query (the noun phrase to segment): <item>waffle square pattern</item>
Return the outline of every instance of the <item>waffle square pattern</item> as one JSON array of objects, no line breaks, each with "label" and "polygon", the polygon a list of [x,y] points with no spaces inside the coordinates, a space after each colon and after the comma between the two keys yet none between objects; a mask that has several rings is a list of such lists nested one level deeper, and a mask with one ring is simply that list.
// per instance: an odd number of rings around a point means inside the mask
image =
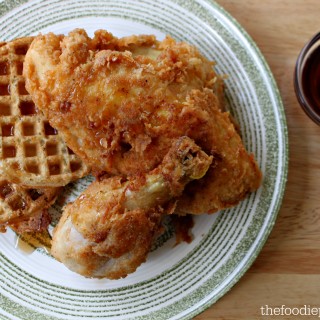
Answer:
[{"label": "waffle square pattern", "polygon": [[0,133],[1,137],[0,144],[0,153],[1,169],[4,178],[11,182],[25,186],[40,187],[56,187],[65,185],[72,181],[85,176],[89,170],[82,160],[69,149],[64,141],[57,131],[53,128],[36,107],[25,87],[25,81],[23,75],[23,64],[25,55],[33,39],[32,37],[25,37],[6,43],[0,43]]}]

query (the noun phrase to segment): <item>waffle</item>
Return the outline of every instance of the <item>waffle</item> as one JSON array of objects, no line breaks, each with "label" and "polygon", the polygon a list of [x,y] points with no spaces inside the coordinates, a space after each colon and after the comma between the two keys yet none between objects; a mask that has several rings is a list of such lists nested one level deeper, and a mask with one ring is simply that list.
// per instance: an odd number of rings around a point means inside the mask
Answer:
[{"label": "waffle", "polygon": [[[36,219],[40,219],[43,211],[51,206],[55,200],[61,188],[55,188],[51,187],[43,188],[28,188],[12,183],[0,178],[0,231],[5,231],[6,226],[15,226],[16,229],[19,229],[19,225],[24,224],[33,218]],[[33,226],[34,230],[36,232],[37,226]],[[28,231],[30,232],[30,226]]]},{"label": "waffle", "polygon": [[48,186],[62,186],[72,181],[82,177],[88,173],[88,167],[82,162],[80,158],[71,151],[57,131],[53,128],[36,107],[25,87],[25,81],[22,74],[25,55],[34,37],[25,37],[6,43],[0,43],[0,133],[1,137],[0,146],[0,159],[2,163],[3,174],[8,181],[33,187]]}]

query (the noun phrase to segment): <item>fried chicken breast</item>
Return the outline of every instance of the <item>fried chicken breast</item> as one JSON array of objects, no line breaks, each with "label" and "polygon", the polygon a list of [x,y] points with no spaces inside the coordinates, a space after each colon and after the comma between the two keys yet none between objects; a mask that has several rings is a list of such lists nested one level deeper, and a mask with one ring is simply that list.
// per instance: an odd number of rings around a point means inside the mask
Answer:
[{"label": "fried chicken breast", "polygon": [[113,177],[92,183],[73,204],[68,204],[59,223],[54,232],[51,253],[55,258],[63,263],[70,269],[87,277],[107,278],[114,279],[121,278],[134,271],[141,263],[145,261],[155,235],[159,231],[161,219],[163,215],[172,211],[174,207],[172,202],[170,206],[169,201],[180,195],[189,181],[202,178],[207,171],[212,161],[212,156],[206,155],[189,137],[180,137],[173,145],[159,166],[151,172],[145,175],[136,176],[126,181],[120,177]]},{"label": "fried chicken breast", "polygon": [[191,186],[178,205],[178,212],[183,214],[188,212],[196,214],[215,211],[235,204],[244,198],[248,193],[257,190],[261,181],[261,173],[252,156],[247,153],[238,134],[233,125],[228,113],[223,112],[223,80],[215,74],[213,63],[204,58],[195,47],[183,42],[178,43],[168,36],[163,42],[157,41],[154,36],[134,36],[118,39],[108,32],[99,30],[91,40],[84,30],[76,29],[67,36],[57,36],[52,33],[36,37],[27,53],[23,71],[26,78],[26,86],[36,104],[43,112],[54,128],[58,129],[71,149],[83,159],[97,174],[104,172],[115,175],[127,176],[146,173],[158,166],[171,146],[174,140],[182,136],[190,136],[205,152],[214,156],[214,160],[205,179]]}]

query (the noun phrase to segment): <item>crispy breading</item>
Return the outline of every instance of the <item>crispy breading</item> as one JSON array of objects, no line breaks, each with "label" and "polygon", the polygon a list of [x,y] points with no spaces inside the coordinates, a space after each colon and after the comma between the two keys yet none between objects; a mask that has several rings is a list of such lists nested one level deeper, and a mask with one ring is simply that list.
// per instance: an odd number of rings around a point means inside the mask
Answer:
[{"label": "crispy breading", "polygon": [[49,226],[50,219],[47,210],[55,201],[62,188],[45,187],[41,188],[21,186],[3,179],[0,172],[0,232],[5,232],[7,227],[10,227],[19,233],[44,231],[42,230]]},{"label": "crispy breading", "polygon": [[235,204],[241,200],[249,193],[257,189],[261,181],[261,173],[252,156],[247,153],[240,138],[233,125],[228,113],[223,112],[223,81],[214,71],[212,62],[203,57],[195,47],[183,42],[178,43],[168,36],[163,42],[157,41],[154,36],[135,36],[119,39],[102,30],[96,32],[94,38],[90,39],[84,30],[77,29],[65,37],[52,34],[38,36],[33,42],[27,54],[24,66],[24,74],[27,88],[37,105],[49,120],[52,126],[59,130],[70,147],[98,174],[105,171],[110,174],[129,176],[148,172],[160,164],[171,145],[173,140],[185,135],[193,139],[207,153],[215,156],[207,178],[188,189],[179,203],[178,211],[183,214],[188,212],[196,214],[215,211]]},{"label": "crispy breading", "polygon": [[113,177],[92,183],[73,203],[66,206],[62,218],[54,232],[51,252],[55,258],[62,262],[70,269],[87,277],[105,277],[113,279],[124,277],[135,270],[141,263],[145,261],[155,236],[159,230],[162,217],[170,211],[173,206],[168,203],[183,192],[185,186],[189,181],[202,178],[207,171],[212,161],[212,157],[207,155],[188,137],[181,137],[173,145],[158,168],[147,174],[133,177],[127,181],[120,177]]},{"label": "crispy breading", "polygon": [[[24,73],[27,79],[27,88],[38,106],[45,114],[53,126],[63,134],[70,147],[97,170],[124,175],[148,172],[159,164],[170,147],[172,140],[183,135],[187,135],[194,139],[204,140],[208,129],[208,111],[189,103],[193,94],[191,90],[213,87],[212,81],[215,76],[211,63],[200,56],[195,48],[183,43],[177,44],[170,38],[159,44],[153,36],[131,37],[118,41],[117,52],[113,50],[117,39],[99,30],[94,39],[89,39],[83,30],[76,30],[67,37],[63,38],[51,34],[37,37],[27,54]],[[157,61],[147,56],[134,54],[136,45],[139,53],[143,51],[148,54],[149,50],[158,55]],[[105,50],[100,50],[103,43]]]},{"label": "crispy breading", "polygon": [[[198,181],[194,181],[187,186],[183,195],[179,200],[176,211],[181,214],[188,213],[196,214],[207,213],[213,213],[219,210],[231,207],[237,204],[242,200],[250,193],[255,191],[260,187],[262,176],[253,155],[247,152],[239,135],[228,113],[222,112],[216,108],[211,108],[210,118],[213,119],[211,129],[208,133],[207,139],[212,147],[211,152],[214,157],[213,163],[204,178]],[[206,100],[203,94],[199,92],[197,99],[210,105],[210,100]]]},{"label": "crispy breading", "polygon": [[16,219],[9,223],[8,226],[12,229],[18,234],[41,232],[47,231],[51,221],[51,217],[47,209],[38,212],[36,212],[31,216],[24,219],[20,218],[21,219]]}]

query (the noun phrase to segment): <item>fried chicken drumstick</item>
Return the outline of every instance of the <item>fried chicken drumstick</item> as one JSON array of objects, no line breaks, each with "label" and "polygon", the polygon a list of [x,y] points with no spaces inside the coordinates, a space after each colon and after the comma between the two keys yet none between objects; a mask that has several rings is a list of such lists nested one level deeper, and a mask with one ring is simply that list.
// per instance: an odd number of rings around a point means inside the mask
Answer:
[{"label": "fried chicken drumstick", "polygon": [[136,270],[139,265],[145,261],[155,235],[159,230],[162,217],[173,210],[174,205],[171,201],[182,193],[186,184],[192,180],[199,179],[205,175],[212,161],[212,156],[208,156],[189,137],[180,137],[173,145],[159,166],[148,174],[136,176],[126,181],[119,177],[113,177],[92,183],[80,196],[75,202],[66,206],[62,217],[54,232],[51,252],[54,257],[66,265],[69,269],[87,277],[118,279]]},{"label": "fried chicken drumstick", "polygon": [[191,183],[177,205],[177,212],[197,214],[216,211],[235,205],[249,193],[255,191],[261,184],[261,173],[252,155],[248,154],[227,112],[223,112],[223,80],[215,74],[213,63],[204,58],[195,47],[183,42],[179,43],[168,37],[160,43],[154,36],[133,36],[118,39],[106,31],[100,30],[96,32],[94,38],[90,39],[84,30],[76,29],[67,36],[58,36],[51,33],[46,35],[36,37],[27,53],[23,69],[27,89],[38,107],[50,122],[62,135],[70,148],[92,167],[97,175],[104,172],[125,177],[139,173],[144,174],[154,169],[160,164],[174,141],[181,136],[190,136],[207,154],[214,155],[214,160],[205,178]]}]

